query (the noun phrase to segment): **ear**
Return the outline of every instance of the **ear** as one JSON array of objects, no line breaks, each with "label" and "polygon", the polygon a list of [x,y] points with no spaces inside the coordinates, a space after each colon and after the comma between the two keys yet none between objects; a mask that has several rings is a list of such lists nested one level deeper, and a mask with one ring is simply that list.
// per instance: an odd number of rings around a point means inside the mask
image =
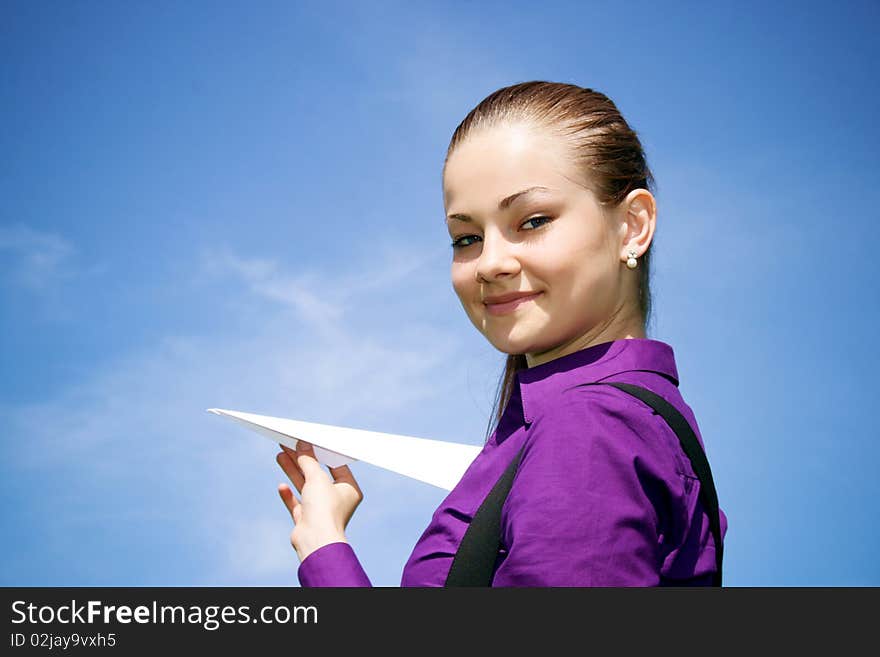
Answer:
[{"label": "ear", "polygon": [[647,189],[639,188],[631,191],[619,205],[620,257],[624,262],[629,258],[629,252],[634,251],[637,258],[644,254],[650,245],[656,226],[656,202],[652,194]]}]

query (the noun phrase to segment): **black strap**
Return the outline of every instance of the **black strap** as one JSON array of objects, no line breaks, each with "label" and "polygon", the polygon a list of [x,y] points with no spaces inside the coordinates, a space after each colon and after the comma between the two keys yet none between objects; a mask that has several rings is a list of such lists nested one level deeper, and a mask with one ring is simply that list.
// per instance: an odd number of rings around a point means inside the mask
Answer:
[{"label": "black strap", "polygon": [[457,551],[445,583],[445,587],[460,586],[490,586],[500,545],[500,524],[501,508],[507,496],[524,450],[523,445],[476,512],[465,533]]},{"label": "black strap", "polygon": [[708,513],[710,529],[714,539],[716,562],[716,571],[713,578],[713,586],[722,586],[723,543],[721,533],[719,504],[710,467],[706,455],[686,418],[670,403],[662,397],[647,389],[632,384],[617,382],[597,382],[611,385],[640,399],[659,413],[678,437],[683,450],[690,460],[692,468],[700,481],[699,498],[705,511]]},{"label": "black strap", "polygon": [[[476,512],[466,531],[453,560],[444,586],[491,586],[495,564],[500,546],[500,524],[501,508],[508,494],[525,447],[519,451]],[[706,455],[688,422],[674,406],[651,391],[636,385],[617,382],[602,381],[583,385],[607,384],[613,386],[638,398],[651,407],[664,419],[677,436],[701,484],[699,498],[710,519],[710,528],[714,539],[716,559],[716,571],[713,577],[713,586],[721,586],[722,576],[723,545],[720,526],[720,513],[713,479]]]}]

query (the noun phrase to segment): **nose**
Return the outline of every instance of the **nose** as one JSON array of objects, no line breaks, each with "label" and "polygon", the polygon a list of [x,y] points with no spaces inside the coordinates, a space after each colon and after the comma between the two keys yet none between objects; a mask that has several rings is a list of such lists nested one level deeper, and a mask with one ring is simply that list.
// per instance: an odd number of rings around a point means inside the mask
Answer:
[{"label": "nose", "polygon": [[487,231],[483,237],[481,252],[476,264],[475,277],[478,282],[495,280],[508,275],[513,275],[517,273],[520,265],[513,251],[512,244],[496,231]]}]

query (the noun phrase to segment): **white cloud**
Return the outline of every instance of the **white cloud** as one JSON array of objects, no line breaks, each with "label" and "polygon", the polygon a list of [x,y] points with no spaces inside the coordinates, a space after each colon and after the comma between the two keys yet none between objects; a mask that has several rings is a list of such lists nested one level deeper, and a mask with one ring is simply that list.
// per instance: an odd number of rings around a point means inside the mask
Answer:
[{"label": "white cloud", "polygon": [[342,309],[324,296],[315,284],[317,276],[300,271],[296,275],[283,271],[278,262],[256,258],[244,258],[232,253],[228,248],[214,249],[204,249],[201,255],[201,266],[204,274],[217,276],[230,275],[237,277],[244,283],[251,294],[276,302],[296,312],[298,318],[309,322],[316,326],[326,326],[339,320],[342,314]]},{"label": "white cloud", "polygon": [[35,291],[42,291],[75,275],[72,263],[76,250],[71,243],[55,233],[41,232],[22,224],[0,226],[0,252],[9,252],[13,254],[11,264],[5,275],[14,283]]}]

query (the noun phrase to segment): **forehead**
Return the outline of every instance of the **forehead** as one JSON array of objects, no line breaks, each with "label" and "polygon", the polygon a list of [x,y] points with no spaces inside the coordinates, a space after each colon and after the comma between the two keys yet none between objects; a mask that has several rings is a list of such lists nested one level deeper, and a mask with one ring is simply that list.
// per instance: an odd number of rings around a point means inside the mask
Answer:
[{"label": "forehead", "polygon": [[579,188],[574,181],[573,168],[567,157],[566,145],[563,139],[525,124],[503,125],[480,129],[457,146],[447,161],[443,181],[444,201],[449,212],[455,212],[455,207],[465,212],[469,209],[494,207],[500,199],[514,192],[534,186],[542,186],[563,191],[573,191]]}]

